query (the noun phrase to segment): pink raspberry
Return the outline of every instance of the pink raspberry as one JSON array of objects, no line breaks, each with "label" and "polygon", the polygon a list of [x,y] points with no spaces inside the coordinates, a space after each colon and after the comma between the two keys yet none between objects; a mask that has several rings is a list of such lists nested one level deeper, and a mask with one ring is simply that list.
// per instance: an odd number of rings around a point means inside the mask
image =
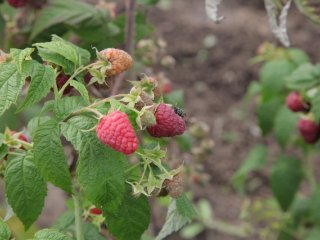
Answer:
[{"label": "pink raspberry", "polygon": [[26,6],[29,2],[29,0],[7,0],[8,4],[15,8],[20,8]]},{"label": "pink raspberry", "polygon": [[138,148],[138,141],[133,128],[129,120],[128,116],[124,113],[120,111],[114,111],[101,119],[97,126],[96,130],[97,136],[101,142],[108,146],[109,146],[115,150],[127,155],[134,153]]},{"label": "pink raspberry", "polygon": [[183,134],[185,132],[186,128],[186,124],[183,118],[177,114],[175,112],[172,108],[165,104],[160,104],[157,108],[155,115],[157,124],[154,125],[147,128],[147,130],[151,136],[156,137],[171,137]]},{"label": "pink raspberry", "polygon": [[298,123],[298,128],[300,132],[300,133],[305,141],[306,142],[310,144],[313,144],[317,142],[320,136],[320,128],[318,124],[309,119],[300,119]]},{"label": "pink raspberry", "polygon": [[294,112],[307,111],[309,110],[309,108],[308,104],[304,102],[301,95],[297,92],[292,92],[287,96],[286,100],[286,104],[289,109]]}]

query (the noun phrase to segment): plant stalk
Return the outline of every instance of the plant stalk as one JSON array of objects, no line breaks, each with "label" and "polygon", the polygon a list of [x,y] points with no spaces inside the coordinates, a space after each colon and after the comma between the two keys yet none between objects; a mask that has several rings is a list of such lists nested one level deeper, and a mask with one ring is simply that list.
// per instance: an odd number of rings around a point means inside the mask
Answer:
[{"label": "plant stalk", "polygon": [[82,213],[81,202],[79,198],[79,196],[73,195],[74,206],[75,212],[75,224],[76,236],[76,240],[84,240],[83,230],[82,225]]},{"label": "plant stalk", "polygon": [[313,169],[313,161],[311,153],[310,155],[309,153],[306,157],[305,170],[305,174],[308,182],[309,182],[312,192],[314,192],[316,190],[317,186],[317,182]]}]

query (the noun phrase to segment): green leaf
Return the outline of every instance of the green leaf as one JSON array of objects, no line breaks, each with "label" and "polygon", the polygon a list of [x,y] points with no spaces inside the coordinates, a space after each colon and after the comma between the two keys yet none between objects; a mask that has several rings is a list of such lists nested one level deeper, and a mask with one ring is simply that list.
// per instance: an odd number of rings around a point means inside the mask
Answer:
[{"label": "green leaf", "polygon": [[295,0],[295,2],[299,10],[306,16],[315,23],[320,24],[320,16],[318,6],[319,8],[319,2],[315,1],[307,0]]},{"label": "green leaf", "polygon": [[274,98],[269,101],[265,103],[262,103],[259,107],[258,105],[257,113],[259,124],[259,126],[262,131],[263,135],[267,135],[272,129],[274,127],[274,123],[275,119],[274,117],[282,104],[283,101],[281,99],[277,98]]},{"label": "green leaf", "polygon": [[116,237],[117,240],[140,240],[142,235],[149,225],[150,219],[150,208],[147,197],[143,195],[136,197],[132,195],[131,191],[131,187],[127,186],[127,190],[122,203],[120,207],[115,215],[106,214],[106,220],[108,228],[111,234]]},{"label": "green leaf", "polygon": [[281,147],[284,148],[288,143],[294,134],[296,130],[297,121],[298,119],[298,115],[289,110],[286,106],[282,106],[279,110],[275,118],[274,129],[276,138]]},{"label": "green leaf", "polygon": [[157,4],[159,1],[160,0],[138,0],[138,3],[141,4],[148,6]]},{"label": "green leaf", "polygon": [[79,161],[77,169],[78,179],[80,185],[87,196],[97,206],[102,208],[103,210],[114,214],[118,211],[123,198],[125,187],[124,168],[124,164],[125,159],[123,155],[111,149],[106,147],[99,142],[95,136],[86,136],[87,140],[90,141],[80,152],[79,157]]},{"label": "green leaf", "polygon": [[64,119],[74,111],[78,110],[86,106],[86,102],[81,97],[77,96],[73,96],[71,97],[65,98],[55,101],[54,106],[54,112],[57,119],[62,120]]},{"label": "green leaf", "polygon": [[187,217],[183,216],[178,212],[175,199],[172,199],[172,200],[169,206],[167,215],[165,223],[155,240],[160,240],[164,239],[168,236],[175,232],[179,231],[181,228],[189,223],[190,223],[190,219]]},{"label": "green leaf", "polygon": [[320,202],[320,187],[318,186],[314,193],[312,195],[310,199],[310,203],[309,204],[310,208],[310,212],[311,218],[316,224],[319,228],[320,226],[320,212],[318,211]]},{"label": "green leaf", "polygon": [[296,64],[301,65],[305,63],[311,62],[310,61],[310,60],[307,54],[303,51],[299,49],[295,48],[291,48],[287,50],[289,51],[288,52],[290,59],[290,60],[294,61]]},{"label": "green leaf", "polygon": [[11,50],[10,48],[10,53],[14,60],[17,65],[19,72],[23,71],[22,70],[24,61],[29,60],[31,59],[31,55],[34,50],[33,48],[27,48],[22,50],[13,48]]},{"label": "green leaf", "polygon": [[50,92],[51,87],[55,84],[56,76],[55,72],[52,66],[46,65],[41,64],[35,61],[26,61],[23,65],[23,71],[26,75],[31,77],[31,82],[29,88],[28,93],[23,103],[19,106],[17,111],[20,111],[26,107],[30,106],[38,102]]},{"label": "green leaf", "polygon": [[34,152],[35,162],[38,167],[45,178],[56,186],[68,192],[71,192],[71,177],[68,166],[67,161],[62,144],[60,138],[60,131],[58,123],[54,120],[49,120],[38,127],[35,134],[34,139]]},{"label": "green leaf", "polygon": [[34,24],[30,38],[32,39],[43,31],[55,25],[62,23],[66,23],[72,26],[76,25],[82,22],[87,21],[95,17],[98,11],[95,7],[80,1],[74,0],[67,0],[69,1],[61,0],[55,0],[50,2],[48,6],[42,9],[38,15]]},{"label": "green leaf", "polygon": [[304,222],[310,220],[310,216],[312,212],[311,209],[312,205],[312,198],[307,198],[299,196],[298,196],[293,203],[290,209],[290,213],[292,217],[293,226],[296,227],[297,227]]},{"label": "green leaf", "polygon": [[319,240],[320,238],[320,229],[314,228],[314,229],[310,231],[310,232],[305,239],[306,240]]},{"label": "green leaf", "polygon": [[57,53],[51,51],[47,49],[38,47],[38,54],[42,59],[45,62],[51,63],[57,66],[61,66],[65,74],[70,75],[74,73],[74,63],[62,56]]},{"label": "green leaf", "polygon": [[1,145],[0,148],[0,161],[2,159],[8,154],[9,150],[7,145]]},{"label": "green leaf", "polygon": [[83,224],[84,239],[87,240],[105,240],[106,238],[105,236],[101,235],[98,228],[94,224],[89,222],[90,223],[87,223]]},{"label": "green leaf", "polygon": [[174,91],[169,94],[168,94],[164,96],[164,100],[165,102],[181,108],[184,108],[184,92],[181,90],[177,91]]},{"label": "green leaf", "polygon": [[319,90],[313,98],[312,97],[311,104],[311,111],[314,115],[315,119],[315,121],[319,123],[320,121],[320,93]]},{"label": "green leaf", "polygon": [[61,232],[66,230],[70,227],[75,223],[75,217],[74,212],[73,210],[69,210],[64,213],[56,220],[52,226],[53,229],[56,229]]},{"label": "green leaf", "polygon": [[18,156],[12,159],[9,163],[6,169],[5,176],[5,184],[6,194],[9,203],[16,214],[23,223],[27,230],[36,220],[40,214],[44,205],[44,200],[47,193],[47,187],[45,182],[37,168],[33,162],[33,156],[30,151],[26,156]]},{"label": "green leaf", "polygon": [[257,145],[253,148],[252,148],[247,156],[241,166],[232,177],[232,181],[233,185],[239,192],[244,193],[245,191],[245,182],[248,174],[253,171],[256,170],[261,169],[265,164],[267,156],[267,149],[265,145]]},{"label": "green leaf", "polygon": [[96,136],[95,131],[91,132],[83,131],[91,128],[97,124],[96,120],[87,116],[75,116],[67,121],[66,123],[62,123],[62,131],[67,140],[71,142],[79,153],[79,161],[77,169],[78,179],[81,186],[88,198],[95,204],[112,214],[116,213],[122,201],[125,190],[124,165],[125,159],[124,155],[111,149],[100,143]]},{"label": "green leaf", "polygon": [[190,151],[193,146],[192,136],[187,132],[183,133],[185,134],[176,137],[176,140],[179,145],[180,148],[184,151]]},{"label": "green leaf", "polygon": [[269,99],[276,94],[277,94],[281,91],[282,91],[285,85],[285,79],[294,69],[294,65],[288,61],[284,60],[272,60],[274,61],[267,62],[262,68],[260,72],[260,75],[262,91],[263,98],[264,100]]},{"label": "green leaf", "polygon": [[67,60],[71,62],[73,65],[73,70],[74,70],[79,66],[80,60],[77,50],[73,47],[72,46],[61,41],[56,41],[52,42],[53,41],[49,42],[43,43],[38,43],[34,44],[40,52],[48,52],[52,54],[56,54],[63,57]]},{"label": "green leaf", "polygon": [[184,227],[181,231],[181,236],[185,239],[193,239],[199,234],[203,231],[205,230],[205,226],[203,224],[199,223],[194,223]]},{"label": "green leaf", "polygon": [[296,193],[299,189],[299,187],[303,177],[303,171],[302,173],[301,163],[297,159],[287,156],[282,155],[278,158],[272,169],[271,174],[270,182],[272,191],[280,206],[283,211],[287,211],[291,205],[295,197]]},{"label": "green leaf", "polygon": [[86,103],[90,104],[90,100],[88,91],[85,86],[85,85],[77,81],[73,80],[70,83],[71,86],[73,87],[79,92],[86,102]]},{"label": "green leaf", "polygon": [[15,103],[22,88],[24,83],[25,78],[26,77],[21,74],[17,72],[17,68],[15,64],[9,63],[4,63],[0,64],[0,116],[8,109],[9,109],[12,104]]},{"label": "green leaf", "polygon": [[9,228],[1,218],[0,219],[0,239],[3,240],[10,240],[11,238],[11,232]]},{"label": "green leaf", "polygon": [[67,122],[61,123],[62,128],[62,132],[66,139],[72,143],[76,150],[80,152],[83,149],[87,146],[91,144],[90,141],[94,138],[93,133],[88,132],[84,131],[92,128],[97,124],[97,120],[94,118],[88,116],[82,115],[84,116],[76,116],[68,120]]},{"label": "green leaf", "polygon": [[52,42],[60,42],[73,48],[74,48],[79,56],[79,60],[78,64],[79,66],[84,65],[86,65],[90,63],[91,56],[90,52],[85,49],[81,48],[74,44],[68,41],[67,41],[60,37],[56,35],[53,35],[52,38]]},{"label": "green leaf", "polygon": [[58,232],[59,231],[48,229],[44,229],[39,231],[35,234],[35,240],[71,240],[73,239],[63,234]]},{"label": "green leaf", "polygon": [[176,199],[176,206],[178,211],[180,215],[187,217],[191,220],[197,215],[195,210],[194,209],[192,205],[192,203],[187,197],[184,193],[182,196]]},{"label": "green leaf", "polygon": [[51,119],[49,118],[51,117],[45,116],[41,117],[37,116],[37,117],[32,118],[29,122],[27,126],[28,133],[30,134],[31,138],[33,138],[37,128],[39,126],[45,122],[46,122]]},{"label": "green leaf", "polygon": [[320,83],[320,65],[313,65],[309,63],[307,63],[300,66],[287,77],[286,82],[287,87],[294,90],[306,90]]},{"label": "green leaf", "polygon": [[[6,21],[5,20],[2,14],[0,14],[0,36],[5,36]],[[0,38],[0,45],[3,46],[4,41],[4,37]]]}]

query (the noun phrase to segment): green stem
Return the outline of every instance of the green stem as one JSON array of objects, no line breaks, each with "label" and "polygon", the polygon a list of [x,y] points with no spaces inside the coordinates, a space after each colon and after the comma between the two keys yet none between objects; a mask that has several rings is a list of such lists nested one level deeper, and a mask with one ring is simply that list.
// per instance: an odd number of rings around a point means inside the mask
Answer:
[{"label": "green stem", "polygon": [[74,206],[75,212],[75,224],[76,236],[76,240],[84,240],[83,230],[82,225],[82,213],[81,202],[79,198],[79,196],[73,195]]},{"label": "green stem", "polygon": [[26,149],[32,149],[33,148],[33,144],[19,139],[15,139],[15,141],[19,143]]},{"label": "green stem", "polygon": [[74,73],[74,74],[70,76],[70,77],[67,81],[62,87],[59,92],[59,94],[60,98],[63,94],[65,90],[72,80],[78,75],[84,71],[95,65],[97,63],[93,63],[88,65],[87,66],[78,68]]},{"label": "green stem", "polygon": [[313,169],[313,162],[312,155],[308,154],[306,157],[305,170],[305,174],[308,181],[310,185],[312,191],[316,191],[315,190],[317,186],[317,182]]}]

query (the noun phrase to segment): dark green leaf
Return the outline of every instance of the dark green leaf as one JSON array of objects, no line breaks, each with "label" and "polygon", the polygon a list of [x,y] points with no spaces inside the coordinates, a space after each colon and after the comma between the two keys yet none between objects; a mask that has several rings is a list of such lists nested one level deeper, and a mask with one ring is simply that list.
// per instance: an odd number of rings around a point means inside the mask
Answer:
[{"label": "dark green leaf", "polygon": [[150,209],[147,197],[143,195],[136,197],[132,195],[131,191],[131,187],[127,187],[127,190],[122,203],[120,207],[115,215],[106,214],[106,221],[110,232],[114,236],[119,240],[140,240],[143,233],[147,230],[150,220]]},{"label": "dark green leaf", "polygon": [[283,211],[287,211],[291,205],[299,188],[301,182],[303,177],[303,173],[301,167],[301,163],[297,159],[287,156],[280,156],[277,160],[272,169],[270,181],[271,185],[272,191],[280,206]]},{"label": "dark green leaf", "polygon": [[34,50],[33,48],[27,48],[22,50],[13,48],[14,49],[10,49],[10,53],[14,60],[17,65],[17,67],[20,73],[22,70],[24,61],[29,60],[30,60],[31,56],[31,55]]},{"label": "dark green leaf", "polygon": [[68,115],[74,111],[78,110],[86,106],[86,102],[81,97],[77,96],[73,96],[71,97],[65,98],[55,101],[54,108],[55,115],[57,119],[62,120],[69,116]]},{"label": "dark green leaf", "polygon": [[87,104],[91,103],[90,102],[89,94],[87,89],[86,89],[85,85],[77,81],[73,80],[70,83],[70,85],[76,89],[81,95]]},{"label": "dark green leaf", "polygon": [[320,65],[313,65],[309,63],[307,63],[300,66],[287,77],[286,82],[288,88],[295,90],[306,90],[320,83]]},{"label": "dark green leaf", "polygon": [[99,229],[92,223],[86,223],[84,224],[83,225],[84,239],[87,240],[106,240],[106,237],[100,234]]},{"label": "dark green leaf", "polygon": [[26,107],[30,106],[39,101],[49,93],[51,88],[52,88],[53,84],[55,84],[56,75],[54,69],[50,66],[41,64],[35,61],[25,61],[23,65],[23,71],[26,76],[30,76],[31,78],[31,82],[29,88],[28,93],[23,103],[18,107],[18,111],[20,111]]},{"label": "dark green leaf", "polygon": [[26,77],[17,72],[17,68],[15,64],[9,63],[3,63],[1,64],[0,65],[0,116],[8,109],[9,109],[12,104],[15,103],[22,88],[24,83],[25,78]]},{"label": "dark green leaf", "polygon": [[65,123],[62,124],[62,131],[67,140],[73,144],[76,150],[80,151],[79,158],[79,163],[77,169],[79,183],[89,199],[98,206],[111,213],[116,213],[122,201],[125,189],[124,168],[125,157],[120,153],[113,150],[100,143],[96,136],[95,131],[90,132],[86,131],[83,131],[91,128],[97,124],[96,120],[87,116],[77,116],[70,119]]},{"label": "dark green leaf", "polygon": [[40,33],[46,29],[55,25],[62,23],[67,23],[71,25],[76,25],[79,23],[90,20],[92,18],[94,18],[98,11],[95,7],[80,1],[74,0],[67,0],[69,1],[61,0],[55,0],[51,1],[49,5],[41,10],[33,26],[32,32],[30,38],[32,39]]},{"label": "dark green leaf", "polygon": [[265,103],[263,103],[258,107],[257,112],[259,124],[259,126],[262,131],[263,135],[267,135],[272,129],[274,127],[274,123],[275,119],[274,117],[282,104],[282,100],[278,98],[274,98],[269,101]]},{"label": "dark green leaf", "polygon": [[170,204],[168,210],[165,223],[157,237],[156,236],[155,240],[162,240],[164,239],[171,234],[178,231],[184,226],[189,223],[190,223],[190,219],[187,217],[183,216],[178,212],[175,199],[173,199]]},{"label": "dark green leaf", "polygon": [[64,213],[56,220],[52,226],[53,229],[56,229],[61,232],[66,230],[73,225],[75,221],[75,217],[74,212],[73,210],[68,210],[68,211]]},{"label": "dark green leaf", "polygon": [[6,194],[9,203],[16,214],[23,223],[26,229],[27,229],[33,224],[40,214],[44,205],[44,200],[47,193],[47,187],[45,182],[37,168],[33,162],[33,156],[30,152],[25,156],[19,156],[11,159],[6,169],[5,176],[5,184]]},{"label": "dark green leaf", "polygon": [[168,94],[164,96],[164,100],[165,102],[181,108],[184,108],[184,92],[181,90],[177,91],[174,91],[169,94]]},{"label": "dark green leaf", "polygon": [[294,65],[288,61],[284,60],[272,60],[274,61],[267,62],[262,68],[260,74],[262,93],[264,101],[269,99],[276,94],[277,94],[281,91],[282,91],[285,85],[285,79],[294,69]]},{"label": "dark green leaf", "polygon": [[0,239],[3,240],[10,240],[11,238],[11,232],[9,228],[4,221],[0,218]]},{"label": "dark green leaf", "polygon": [[311,107],[312,105],[311,111],[314,115],[316,122],[320,123],[320,92],[316,92],[318,93],[312,98],[311,103]]},{"label": "dark green leaf", "polygon": [[72,240],[72,238],[67,236],[63,234],[58,232],[59,231],[48,229],[44,229],[39,231],[35,234],[35,240]]},{"label": "dark green leaf", "polygon": [[262,145],[257,145],[253,148],[252,148],[241,166],[232,177],[232,182],[235,188],[240,192],[244,193],[245,189],[245,181],[248,174],[253,171],[262,168],[265,164],[267,156],[267,150],[266,146]]},{"label": "dark green leaf", "polygon": [[71,177],[68,166],[67,161],[62,144],[60,138],[60,133],[59,126],[57,122],[53,120],[49,120],[38,127],[35,133],[34,140],[34,150],[35,162],[38,167],[45,178],[56,186],[68,192],[71,192]]},{"label": "dark green leaf", "polygon": [[192,136],[187,132],[183,133],[185,134],[176,137],[176,140],[182,150],[186,151],[190,151],[193,146]]},{"label": "dark green leaf", "polygon": [[296,127],[298,118],[298,115],[289,110],[286,106],[282,106],[279,110],[276,116],[274,126],[275,135],[279,144],[283,148],[286,146],[296,131]]},{"label": "dark green leaf", "polygon": [[182,196],[176,199],[176,206],[178,211],[180,215],[187,217],[191,220],[197,215],[192,205],[192,203],[187,197],[184,193]]}]

